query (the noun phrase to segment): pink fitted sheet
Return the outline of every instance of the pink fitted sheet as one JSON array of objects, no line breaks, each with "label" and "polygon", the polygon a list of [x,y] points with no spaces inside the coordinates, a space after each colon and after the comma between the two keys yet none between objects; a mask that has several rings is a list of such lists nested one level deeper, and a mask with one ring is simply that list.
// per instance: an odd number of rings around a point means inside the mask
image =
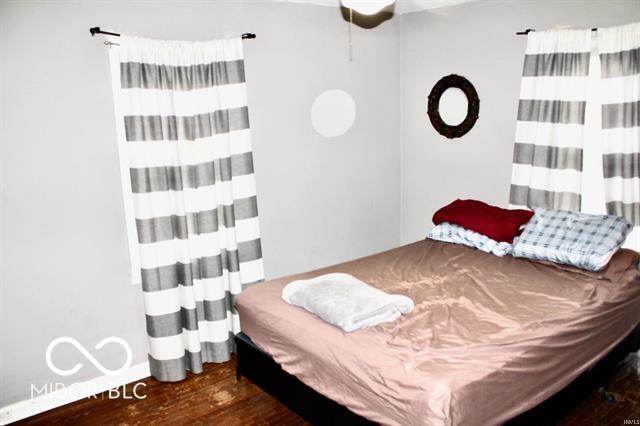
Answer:
[{"label": "pink fitted sheet", "polygon": [[[287,371],[315,390],[376,423],[402,425],[459,425],[500,424],[535,406],[560,390],[601,358],[633,329],[640,320],[640,274],[636,267],[638,253],[627,250],[619,251],[605,270],[597,273],[510,257],[501,258],[461,245],[425,240],[372,256],[323,269],[273,280],[250,287],[239,296],[236,303],[243,331]],[[415,301],[415,310],[395,322],[347,333],[300,308],[285,303],[281,298],[282,287],[292,280],[312,277],[330,272],[345,272],[387,292],[407,295]]]}]

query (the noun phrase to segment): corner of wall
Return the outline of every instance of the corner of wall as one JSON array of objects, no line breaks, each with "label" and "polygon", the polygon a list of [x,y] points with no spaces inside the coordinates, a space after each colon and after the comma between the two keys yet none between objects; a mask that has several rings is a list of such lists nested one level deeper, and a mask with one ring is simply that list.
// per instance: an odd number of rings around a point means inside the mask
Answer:
[{"label": "corner of wall", "polygon": [[404,64],[404,52],[403,48],[404,30],[404,15],[398,15],[397,43],[398,49],[397,61],[398,67],[398,98],[399,130],[398,144],[399,154],[399,189],[398,194],[399,222],[398,226],[399,230],[398,236],[398,243],[401,244],[404,242],[404,177],[404,153],[405,131],[405,116],[403,108],[404,104],[404,91],[405,89],[403,68]]}]

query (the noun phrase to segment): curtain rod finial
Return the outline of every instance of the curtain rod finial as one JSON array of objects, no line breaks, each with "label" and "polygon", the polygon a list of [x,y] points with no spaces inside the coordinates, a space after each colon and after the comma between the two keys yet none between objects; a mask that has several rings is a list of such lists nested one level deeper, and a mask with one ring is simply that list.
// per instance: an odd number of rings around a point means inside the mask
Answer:
[{"label": "curtain rod finial", "polygon": [[91,35],[94,36],[95,36],[96,33],[100,33],[100,27],[91,27],[90,30]]}]

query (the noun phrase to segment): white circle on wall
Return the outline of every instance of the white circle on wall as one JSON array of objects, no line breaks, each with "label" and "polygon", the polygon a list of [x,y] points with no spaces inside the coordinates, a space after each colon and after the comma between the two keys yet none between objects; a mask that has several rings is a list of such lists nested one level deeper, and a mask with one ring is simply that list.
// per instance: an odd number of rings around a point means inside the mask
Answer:
[{"label": "white circle on wall", "polygon": [[444,123],[450,126],[455,126],[461,124],[467,116],[468,104],[468,99],[462,90],[456,87],[452,87],[444,91],[439,101],[439,112]]},{"label": "white circle on wall", "polygon": [[335,137],[345,134],[352,126],[355,120],[356,114],[356,107],[354,99],[345,91],[337,89],[332,89],[323,92],[315,99],[311,107],[311,119],[312,125],[316,132],[327,138]]}]

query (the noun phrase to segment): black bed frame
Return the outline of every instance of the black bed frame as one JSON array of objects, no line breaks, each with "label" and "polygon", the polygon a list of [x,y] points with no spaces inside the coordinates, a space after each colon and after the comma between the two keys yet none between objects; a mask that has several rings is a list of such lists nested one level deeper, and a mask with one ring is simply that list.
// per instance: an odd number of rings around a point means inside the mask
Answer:
[{"label": "black bed frame", "polygon": [[[238,381],[244,376],[288,407],[297,414],[313,424],[332,425],[370,425],[374,423],[354,413],[345,407],[311,389],[294,376],[286,372],[274,361],[270,355],[258,348],[246,334],[240,332],[236,337],[237,364],[236,375]],[[632,332],[593,367],[584,373],[562,390],[534,408],[511,420],[510,425],[526,425],[555,424],[600,386],[606,388],[620,364],[628,354],[640,348],[640,323]],[[612,402],[616,400],[604,390],[603,397]]]}]

